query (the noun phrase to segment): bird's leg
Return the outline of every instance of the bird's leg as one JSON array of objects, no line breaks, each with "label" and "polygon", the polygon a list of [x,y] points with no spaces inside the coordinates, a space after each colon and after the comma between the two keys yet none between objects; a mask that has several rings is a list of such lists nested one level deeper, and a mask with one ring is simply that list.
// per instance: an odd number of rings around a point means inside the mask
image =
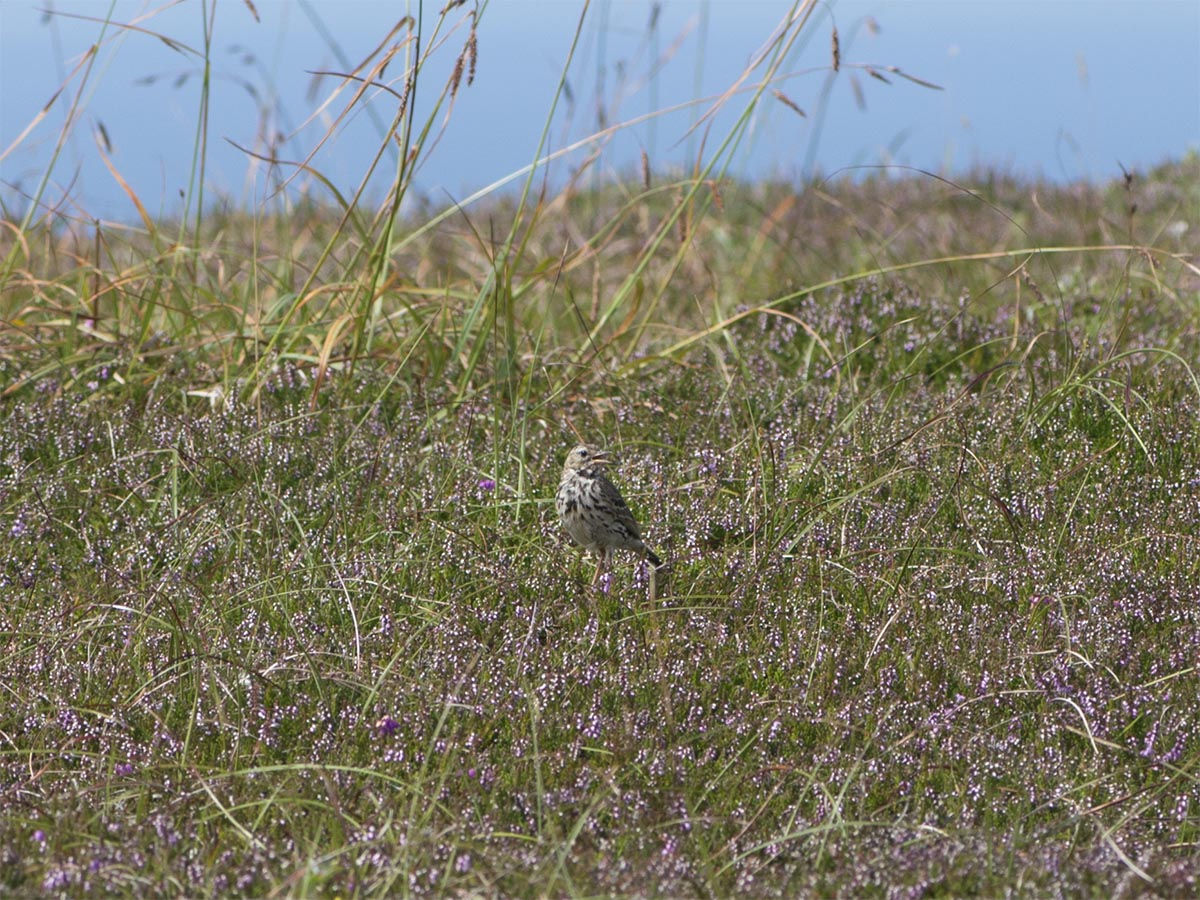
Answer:
[{"label": "bird's leg", "polygon": [[611,550],[605,548],[598,551],[598,558],[597,567],[591,583],[592,588],[596,586],[610,559]]}]

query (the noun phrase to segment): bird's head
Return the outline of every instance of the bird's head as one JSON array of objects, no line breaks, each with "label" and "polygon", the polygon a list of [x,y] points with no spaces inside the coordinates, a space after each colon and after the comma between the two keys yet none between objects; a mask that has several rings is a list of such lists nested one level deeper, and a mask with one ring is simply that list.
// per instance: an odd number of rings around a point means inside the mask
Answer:
[{"label": "bird's head", "polygon": [[564,468],[564,473],[576,471],[592,465],[605,465],[611,461],[606,451],[593,449],[583,445],[579,445],[570,451],[565,461]]}]

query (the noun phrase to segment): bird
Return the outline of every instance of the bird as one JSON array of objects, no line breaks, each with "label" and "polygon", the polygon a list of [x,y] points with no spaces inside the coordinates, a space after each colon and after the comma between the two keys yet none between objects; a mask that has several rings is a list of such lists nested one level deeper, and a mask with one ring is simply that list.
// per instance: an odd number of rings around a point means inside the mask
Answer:
[{"label": "bird", "polygon": [[619,490],[607,476],[603,467],[612,463],[606,452],[579,445],[570,451],[566,458],[556,496],[556,507],[563,526],[574,541],[598,556],[598,565],[591,584],[595,585],[616,549],[633,550],[657,568],[663,562],[643,541],[639,527]]}]

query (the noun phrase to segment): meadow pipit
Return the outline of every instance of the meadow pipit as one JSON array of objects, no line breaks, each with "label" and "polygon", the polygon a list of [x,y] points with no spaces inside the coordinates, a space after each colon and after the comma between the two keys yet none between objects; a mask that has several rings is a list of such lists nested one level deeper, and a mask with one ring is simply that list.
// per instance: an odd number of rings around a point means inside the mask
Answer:
[{"label": "meadow pipit", "polygon": [[575,541],[600,558],[592,582],[594,586],[615,549],[632,549],[656,567],[662,566],[661,560],[646,545],[640,536],[640,530],[620,492],[604,473],[603,466],[610,463],[607,453],[581,445],[574,448],[567,456],[556,496],[556,507],[564,527]]}]

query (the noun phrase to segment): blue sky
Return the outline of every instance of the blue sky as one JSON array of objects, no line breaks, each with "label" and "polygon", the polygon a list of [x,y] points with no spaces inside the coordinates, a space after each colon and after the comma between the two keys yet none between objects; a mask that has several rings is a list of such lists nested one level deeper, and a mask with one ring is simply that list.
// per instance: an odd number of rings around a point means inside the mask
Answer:
[{"label": "blue sky", "polygon": [[[820,8],[786,63],[778,88],[809,114],[804,119],[773,98],[759,108],[729,170],[736,176],[801,178],[860,165],[899,164],[954,174],[982,165],[1059,181],[1109,178],[1200,149],[1200,2],[1183,0],[840,0]],[[167,46],[158,33],[196,49],[201,46],[202,6],[190,0],[153,15],[147,3],[115,0],[111,17],[154,33],[109,30],[86,81],[72,70],[99,36],[108,3],[91,0],[4,0],[0,5],[0,154],[0,194],[17,211],[50,166],[71,99],[81,90],[82,111],[53,165],[49,198],[70,197],[75,212],[130,220],[135,212],[101,157],[96,141],[102,125],[111,163],[155,215],[176,209],[191,172],[200,96],[199,57]],[[266,194],[266,178],[233,143],[252,148],[265,129],[286,135],[280,156],[299,160],[312,148],[333,114],[328,110],[303,126],[336,84],[309,74],[312,70],[342,70],[366,56],[407,8],[394,0],[257,0],[258,22],[240,0],[219,0],[216,6],[207,185],[236,202],[255,204]],[[549,134],[553,150],[596,131],[599,95],[611,122],[718,94],[733,83],[791,3],[663,0],[654,37],[646,36],[651,3],[592,0],[569,78],[575,103],[562,104]],[[584,3],[490,0],[479,23],[477,80],[460,91],[448,126],[418,172],[417,186],[437,207],[505,177],[531,161]],[[708,104],[700,102],[617,134],[593,170],[602,175],[633,170],[643,150],[659,171],[688,166],[725,136],[742,104],[717,120],[705,145],[687,129]],[[381,93],[349,117],[314,160],[314,166],[344,194],[354,191],[394,111],[394,100]],[[422,82],[418,103],[431,103],[466,35],[452,32]],[[832,22],[840,33],[845,66],[833,83],[821,118]],[[854,65],[893,66],[944,88],[934,91],[896,77],[884,85]],[[551,175],[561,180],[584,159],[582,151],[556,164]],[[67,87],[26,137],[13,144],[64,83]],[[399,89],[403,66],[397,61],[387,75]],[[426,23],[434,21],[442,2],[425,5]]]}]

